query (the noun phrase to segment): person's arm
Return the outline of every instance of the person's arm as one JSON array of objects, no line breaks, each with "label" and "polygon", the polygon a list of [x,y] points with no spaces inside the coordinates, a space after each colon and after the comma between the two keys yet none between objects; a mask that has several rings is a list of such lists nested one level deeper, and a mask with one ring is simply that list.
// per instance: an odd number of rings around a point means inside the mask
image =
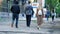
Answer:
[{"label": "person's arm", "polygon": [[32,6],[32,8],[33,13],[34,11]]},{"label": "person's arm", "polygon": [[32,6],[32,16],[34,13],[33,7]]},{"label": "person's arm", "polygon": [[25,5],[25,13],[26,15],[27,8]]},{"label": "person's arm", "polygon": [[20,14],[20,7],[18,5],[18,11]]},{"label": "person's arm", "polygon": [[43,9],[41,9],[42,13],[42,17],[44,17]]},{"label": "person's arm", "polygon": [[39,9],[37,8],[36,15],[37,18],[38,14]]}]

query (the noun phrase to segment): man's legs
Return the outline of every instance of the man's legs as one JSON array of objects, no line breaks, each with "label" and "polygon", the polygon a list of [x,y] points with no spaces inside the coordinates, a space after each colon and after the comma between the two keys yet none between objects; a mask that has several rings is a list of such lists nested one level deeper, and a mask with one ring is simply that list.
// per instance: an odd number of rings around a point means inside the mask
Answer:
[{"label": "man's legs", "polygon": [[31,17],[31,15],[26,15],[26,17],[27,27],[30,27]]},{"label": "man's legs", "polygon": [[26,24],[28,28],[28,15],[26,15]]},{"label": "man's legs", "polygon": [[30,25],[28,25],[30,28],[31,19],[31,15],[29,15],[29,16],[28,20],[29,18],[28,23]]},{"label": "man's legs", "polygon": [[50,16],[47,16],[47,22],[49,17]]},{"label": "man's legs", "polygon": [[19,14],[16,14],[16,25],[15,23],[16,28],[18,28],[18,24]]},{"label": "man's legs", "polygon": [[47,14],[47,22],[49,20],[49,16]]},{"label": "man's legs", "polygon": [[13,14],[12,17],[12,22],[11,27],[13,27],[14,22],[15,18],[15,14]]}]

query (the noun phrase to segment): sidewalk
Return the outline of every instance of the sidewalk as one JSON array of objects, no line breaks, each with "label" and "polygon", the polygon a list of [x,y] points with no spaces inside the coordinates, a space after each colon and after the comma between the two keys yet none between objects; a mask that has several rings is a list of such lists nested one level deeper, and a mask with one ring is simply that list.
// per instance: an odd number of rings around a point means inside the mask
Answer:
[{"label": "sidewalk", "polygon": [[[35,28],[31,28],[25,27],[14,28],[16,27],[12,28],[9,26],[2,26],[2,28],[0,28],[0,32],[8,32],[17,33],[15,32],[20,33],[44,33],[48,34],[49,33],[48,30],[46,30],[44,31],[43,29],[39,30]],[[0,25],[0,27],[1,27],[1,26]]]},{"label": "sidewalk", "polygon": [[18,32],[16,33],[36,33],[34,34],[40,33],[45,34],[49,34],[48,30],[51,30],[49,29],[42,29],[41,27],[41,30],[38,30],[36,27],[37,24],[32,22],[31,27],[30,28],[26,27],[26,22],[24,21],[22,22],[21,20],[19,23],[19,28],[15,28],[15,25],[12,29],[10,25],[0,25],[1,29],[0,27],[0,32],[6,32],[10,33],[9,32],[14,33]]},{"label": "sidewalk", "polygon": [[[52,20],[49,19],[49,21],[44,20],[44,23],[42,25],[40,30],[37,29],[37,25],[36,20],[34,22],[32,19],[31,26],[30,28],[26,27],[26,21],[25,20],[21,21],[23,20],[19,20],[19,28],[15,28],[15,25],[12,29],[10,25],[11,23],[11,21],[9,21],[10,19],[9,20],[5,22],[5,20],[3,24],[3,22],[0,22],[0,32],[5,32],[6,33],[7,31],[7,34],[12,33],[21,33],[26,34],[24,33],[29,34],[50,34],[51,32],[49,31],[55,31],[53,33],[57,32],[57,31],[60,32],[57,30],[53,30],[56,28],[51,29],[53,25],[48,22]],[[57,18],[55,21],[58,20]],[[55,27],[57,27],[56,25]],[[56,33],[58,34],[60,33]],[[60,22],[59,21],[59,23],[60,23]]]}]

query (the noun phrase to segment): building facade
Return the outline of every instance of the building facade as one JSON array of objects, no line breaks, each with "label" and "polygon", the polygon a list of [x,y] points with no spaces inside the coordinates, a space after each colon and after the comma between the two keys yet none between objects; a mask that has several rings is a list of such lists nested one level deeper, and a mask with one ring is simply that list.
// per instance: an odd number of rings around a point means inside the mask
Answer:
[{"label": "building facade", "polygon": [[[18,0],[19,1],[20,6],[24,5],[26,3],[26,1],[31,1],[31,3],[39,3],[39,8],[42,8],[44,6],[44,2],[46,2],[44,0]],[[11,7],[14,1],[14,0],[9,0],[9,2],[7,0],[0,0],[0,4],[2,6],[3,9],[7,8],[10,9],[11,6]],[[21,11],[23,8],[21,7]],[[22,12],[23,12],[23,11]]]}]

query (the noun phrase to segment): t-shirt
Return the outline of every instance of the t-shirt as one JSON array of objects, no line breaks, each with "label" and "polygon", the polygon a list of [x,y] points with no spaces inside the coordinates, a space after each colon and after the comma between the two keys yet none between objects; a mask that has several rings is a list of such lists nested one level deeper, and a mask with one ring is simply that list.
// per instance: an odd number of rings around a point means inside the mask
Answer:
[{"label": "t-shirt", "polygon": [[38,15],[42,15],[42,11],[40,9],[38,12]]},{"label": "t-shirt", "polygon": [[52,16],[55,16],[55,13],[52,13]]}]

